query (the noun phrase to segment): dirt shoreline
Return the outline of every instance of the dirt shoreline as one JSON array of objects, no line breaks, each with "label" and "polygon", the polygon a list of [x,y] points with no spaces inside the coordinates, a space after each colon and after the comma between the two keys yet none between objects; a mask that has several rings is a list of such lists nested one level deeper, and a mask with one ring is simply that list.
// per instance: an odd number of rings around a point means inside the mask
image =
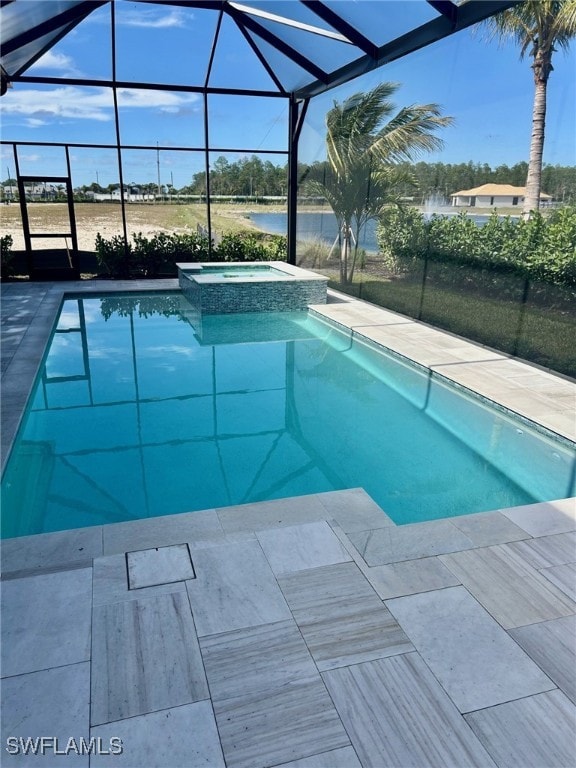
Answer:
[{"label": "dirt shoreline", "polygon": [[[148,236],[158,232],[196,232],[198,224],[206,226],[205,208],[199,206],[163,205],[131,205],[126,206],[127,229],[129,236],[135,232]],[[76,228],[79,251],[94,251],[97,233],[106,239],[122,234],[123,229],[120,206],[116,204],[96,204],[84,203],[75,205]],[[257,213],[286,213],[284,206],[241,207],[222,205],[215,205],[211,212],[213,230],[219,234],[242,229],[262,230],[248,217]],[[28,213],[31,233],[63,233],[69,231],[67,203],[28,203]],[[0,231],[2,235],[11,235],[13,240],[12,249],[18,251],[25,249],[20,208],[17,203],[0,206]],[[64,239],[35,240],[36,248],[64,247]],[[72,244],[68,237],[68,248]]]},{"label": "dirt shoreline", "polygon": [[[127,230],[129,235],[135,232],[150,236],[159,231],[180,233],[196,231],[198,225],[206,226],[206,211],[203,205],[137,204],[126,205]],[[106,239],[122,234],[123,230],[120,205],[113,203],[77,203],[75,207],[76,227],[79,251],[94,251],[97,233]],[[211,214],[213,231],[217,234],[244,229],[263,231],[250,218],[252,214],[273,213],[286,213],[286,206],[276,204],[268,205],[224,204],[219,203],[212,206]],[[28,214],[32,233],[61,233],[69,231],[67,203],[28,203]],[[2,235],[12,235],[14,251],[25,250],[20,210],[18,203],[0,206],[0,231]],[[64,238],[35,241],[36,248],[65,248]],[[307,205],[298,207],[299,213],[330,213],[328,206]],[[468,209],[469,213],[490,214],[488,209]],[[509,211],[502,210],[502,215],[509,215]],[[415,206],[423,212],[423,207]],[[72,244],[68,238],[68,248]]]}]

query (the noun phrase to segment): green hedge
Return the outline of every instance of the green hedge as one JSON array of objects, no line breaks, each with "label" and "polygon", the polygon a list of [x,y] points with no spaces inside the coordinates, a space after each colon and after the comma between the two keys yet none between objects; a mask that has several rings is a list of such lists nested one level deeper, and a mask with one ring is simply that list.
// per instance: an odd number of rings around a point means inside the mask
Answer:
[{"label": "green hedge", "polygon": [[153,277],[176,274],[175,263],[180,262],[278,260],[286,260],[286,237],[257,232],[243,232],[225,234],[218,245],[212,244],[207,236],[194,233],[182,234],[159,232],[147,237],[140,233],[132,233],[132,240],[127,242],[119,235],[105,240],[98,232],[95,245],[98,267],[108,276],[116,278]]},{"label": "green hedge", "polygon": [[13,273],[13,266],[12,262],[14,257],[12,250],[13,242],[12,236],[8,234],[0,237],[0,253],[1,275],[2,278],[10,277]]},{"label": "green hedge", "polygon": [[566,206],[546,216],[535,212],[529,220],[501,218],[495,210],[484,226],[479,226],[465,212],[455,216],[434,216],[428,221],[416,209],[390,209],[384,212],[377,229],[377,238],[385,266],[394,274],[400,274],[421,271],[424,258],[449,265],[453,271],[457,266],[474,266],[489,269],[499,273],[512,272],[531,279],[563,285],[576,286],[576,208]]}]

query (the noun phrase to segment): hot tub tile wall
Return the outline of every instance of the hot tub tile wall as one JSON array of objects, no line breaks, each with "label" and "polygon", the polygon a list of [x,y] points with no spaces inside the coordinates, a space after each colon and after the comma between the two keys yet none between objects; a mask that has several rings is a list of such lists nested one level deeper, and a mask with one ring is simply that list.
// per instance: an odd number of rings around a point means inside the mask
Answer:
[{"label": "hot tub tile wall", "polygon": [[198,285],[192,277],[180,272],[180,286],[184,294],[196,310],[202,314],[214,314],[291,311],[306,310],[309,304],[326,304],[327,278],[280,280],[276,282],[269,279],[262,282],[255,281],[239,283],[218,283]]},{"label": "hot tub tile wall", "polygon": [[179,285],[182,292],[190,304],[190,310],[186,315],[191,324],[195,327],[201,325],[201,290],[199,285],[186,274],[179,272]]}]

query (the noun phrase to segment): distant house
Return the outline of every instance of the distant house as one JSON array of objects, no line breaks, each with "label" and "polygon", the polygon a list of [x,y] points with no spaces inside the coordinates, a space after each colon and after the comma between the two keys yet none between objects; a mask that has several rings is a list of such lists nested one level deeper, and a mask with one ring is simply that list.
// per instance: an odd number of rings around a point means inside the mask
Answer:
[{"label": "distant house", "polygon": [[[26,183],[24,186],[25,196],[28,201],[40,201],[53,200],[67,196],[66,186],[62,185],[58,185],[42,183]],[[0,186],[0,195],[5,199],[10,199],[14,200],[18,195],[18,187],[16,182],[12,184]]]},{"label": "distant house", "polygon": [[[142,190],[138,187],[130,187],[124,186],[124,198],[126,202],[133,202],[154,201],[156,196],[154,194],[146,193],[142,193]],[[110,192],[100,193],[92,193],[94,201],[114,201],[119,202],[121,198],[120,189],[119,187]]]},{"label": "distant house", "polygon": [[[525,187],[514,186],[506,184],[500,184],[488,183],[472,189],[464,190],[451,194],[452,206],[481,207],[491,208],[520,206],[524,203]],[[541,192],[540,201],[544,204],[549,203],[553,198],[549,195]]]},{"label": "distant house", "polygon": [[47,200],[53,200],[60,195],[66,196],[66,189],[63,185],[59,188],[53,184],[39,183],[34,184],[25,184],[24,188],[27,199],[32,201]]}]

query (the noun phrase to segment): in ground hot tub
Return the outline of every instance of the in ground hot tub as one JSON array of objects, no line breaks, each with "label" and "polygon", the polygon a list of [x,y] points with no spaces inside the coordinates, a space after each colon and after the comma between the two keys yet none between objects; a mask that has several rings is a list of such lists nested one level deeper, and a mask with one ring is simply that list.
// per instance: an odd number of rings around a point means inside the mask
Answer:
[{"label": "in ground hot tub", "polygon": [[181,290],[192,305],[193,312],[199,316],[211,314],[292,311],[306,310],[309,305],[326,303],[328,277],[282,262],[238,262],[232,263],[181,263],[177,265]]}]

